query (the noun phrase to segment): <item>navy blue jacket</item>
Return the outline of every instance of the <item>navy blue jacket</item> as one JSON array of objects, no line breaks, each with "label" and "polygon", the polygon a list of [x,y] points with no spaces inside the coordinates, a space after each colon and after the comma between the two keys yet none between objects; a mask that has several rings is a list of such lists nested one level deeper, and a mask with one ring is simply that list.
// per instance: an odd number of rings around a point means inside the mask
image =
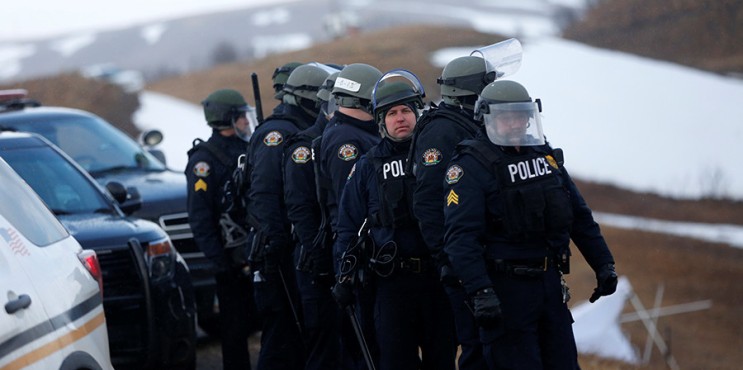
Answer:
[{"label": "navy blue jacket", "polygon": [[[568,196],[567,205],[572,213],[572,223],[543,236],[531,234],[528,239],[516,239],[504,232],[502,226],[493,220],[509,220],[504,211],[508,206],[501,197],[502,181],[510,180],[495,175],[492,167],[486,166],[471,153],[464,151],[459,147],[447,170],[444,188],[446,195],[444,207],[446,234],[444,250],[448,255],[454,271],[462,281],[467,292],[471,294],[483,288],[493,285],[488,276],[485,259],[539,259],[567,251],[571,238],[593,270],[607,263],[613,263],[613,257],[588,206],[564,167],[557,168],[557,164],[551,156],[552,150],[548,145],[537,147],[522,147],[518,154],[513,148],[495,146],[489,140],[482,129],[475,139],[503,153],[505,158],[513,158],[531,154],[539,158],[540,163],[544,163],[543,167],[537,170],[524,168],[511,176],[535,177],[535,173],[558,176]],[[549,223],[562,221],[549,218]]]},{"label": "navy blue jacket", "polygon": [[338,200],[342,192],[351,169],[361,156],[381,140],[377,125],[373,120],[363,121],[353,118],[340,112],[336,112],[322,135],[320,150],[320,175],[329,181],[329,188],[327,194],[328,207],[333,231],[337,231],[338,209]]},{"label": "navy blue jacket", "polygon": [[248,161],[251,166],[249,198],[249,212],[258,225],[254,225],[267,242],[283,253],[289,253],[286,249],[290,247],[290,226],[287,216],[284,200],[283,171],[283,151],[286,139],[293,134],[309,127],[314,120],[297,106],[285,104],[284,111],[270,116],[256,129],[251,138]]},{"label": "navy blue jacket", "polygon": [[[406,158],[410,142],[397,143],[385,138],[378,145],[374,147],[356,163],[341,196],[338,213],[337,241],[334,247],[335,258],[337,261],[357,234],[365,219],[373,220],[380,211],[381,206],[379,187],[380,177],[371,158],[376,158],[384,161],[396,157]],[[397,256],[408,258],[414,257],[421,258],[430,257],[430,253],[426,247],[416,223],[412,223],[405,227],[398,227],[382,226],[370,221],[370,233],[375,245],[379,247],[390,241],[394,241],[398,245]],[[396,176],[405,175],[398,171],[387,171],[386,176]]]},{"label": "navy blue jacket", "polygon": [[208,150],[203,148],[197,149],[191,153],[185,171],[187,182],[188,197],[187,204],[189,223],[193,233],[195,242],[199,248],[214,265],[219,270],[226,268],[226,258],[223,254],[223,244],[219,220],[221,214],[226,211],[227,205],[222,202],[224,184],[231,179],[239,156],[247,152],[247,143],[235,136],[226,137],[221,135],[215,130],[207,142],[222,150],[232,162],[228,166]]},{"label": "navy blue jacket", "polygon": [[462,110],[458,107],[447,105],[443,103],[437,109],[433,108],[427,114],[433,114],[433,118],[428,122],[423,123],[423,116],[419,122],[419,130],[416,134],[413,159],[416,181],[414,210],[427,245],[435,256],[443,248],[444,230],[444,218],[442,201],[445,197],[442,180],[446,171],[447,165],[453,156],[455,147],[460,141],[474,137],[480,124],[474,120],[473,112]]},{"label": "navy blue jacket", "polygon": [[284,196],[289,221],[294,225],[294,231],[297,235],[301,244],[306,248],[311,248],[312,243],[318,232],[321,218],[319,204],[317,199],[314,166],[311,150],[312,140],[322,134],[327,124],[325,117],[322,113],[311,127],[294,134],[287,141],[284,156]]}]

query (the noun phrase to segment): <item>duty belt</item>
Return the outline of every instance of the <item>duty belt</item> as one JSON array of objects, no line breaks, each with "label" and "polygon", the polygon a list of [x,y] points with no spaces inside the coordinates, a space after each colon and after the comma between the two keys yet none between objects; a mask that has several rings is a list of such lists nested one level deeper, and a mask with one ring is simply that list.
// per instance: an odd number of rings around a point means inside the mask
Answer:
[{"label": "duty belt", "polygon": [[425,272],[431,270],[434,266],[433,260],[429,258],[424,259],[416,257],[407,258],[403,257],[398,257],[395,261],[396,268],[400,268],[400,271],[405,271],[415,273],[420,273]]},{"label": "duty belt", "polygon": [[517,259],[505,260],[501,259],[491,260],[487,260],[488,268],[497,273],[510,274],[516,276],[539,277],[543,275],[546,270],[551,266],[556,266],[556,262],[555,258],[545,257],[540,259]]}]

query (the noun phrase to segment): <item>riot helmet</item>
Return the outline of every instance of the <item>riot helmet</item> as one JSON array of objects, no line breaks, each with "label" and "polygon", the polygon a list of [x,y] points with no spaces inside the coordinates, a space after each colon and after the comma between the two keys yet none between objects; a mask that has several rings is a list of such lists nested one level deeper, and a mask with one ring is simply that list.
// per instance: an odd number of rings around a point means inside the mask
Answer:
[{"label": "riot helmet", "polygon": [[[250,138],[250,136],[257,125],[256,111],[252,106],[248,105],[243,96],[235,90],[229,89],[220,89],[210,94],[206,99],[201,102],[207,124],[214,129],[219,131],[234,128],[237,136],[246,141]],[[238,121],[243,117],[247,118],[245,124]]]},{"label": "riot helmet", "polygon": [[541,100],[533,101],[525,87],[515,81],[505,80],[498,80],[483,88],[475,107],[475,118],[483,122],[485,127],[487,136],[494,144],[502,146],[533,146],[545,144],[541,121]]},{"label": "riot helmet", "polygon": [[289,62],[275,69],[272,77],[274,92],[275,90],[274,98],[281,101],[284,94],[283,87],[287,80],[293,70],[303,64],[298,62]]},{"label": "riot helmet", "polygon": [[342,107],[360,109],[372,114],[371,99],[372,91],[377,81],[382,77],[382,73],[376,68],[370,65],[361,63],[354,63],[343,68],[336,79],[332,92],[338,106]]},{"label": "riot helmet", "polygon": [[298,106],[315,118],[318,113],[318,106],[319,98],[317,94],[330,72],[336,70],[332,68],[319,63],[309,63],[297,67],[292,71],[283,88],[285,93],[283,100],[286,103]]},{"label": "riot helmet", "polygon": [[[372,99],[373,115],[379,127],[380,134],[394,141],[403,141],[410,138],[417,119],[419,115],[419,110],[424,109],[423,99],[425,96],[425,92],[419,79],[411,72],[401,69],[396,69],[386,73],[377,81],[372,92]],[[409,134],[402,136],[398,134],[391,134],[388,129],[387,117],[391,109],[404,104],[410,111],[414,115]],[[402,110],[399,114],[405,114],[408,110]]]}]

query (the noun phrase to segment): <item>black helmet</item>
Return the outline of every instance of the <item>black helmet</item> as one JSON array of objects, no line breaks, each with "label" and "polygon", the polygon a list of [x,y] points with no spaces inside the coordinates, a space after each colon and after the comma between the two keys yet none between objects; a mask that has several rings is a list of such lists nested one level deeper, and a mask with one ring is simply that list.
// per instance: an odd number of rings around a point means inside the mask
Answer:
[{"label": "black helmet", "polygon": [[371,113],[371,99],[372,91],[377,81],[382,77],[382,73],[376,68],[370,65],[361,63],[354,63],[343,68],[337,77],[332,92],[335,97],[337,104],[342,107],[361,109]]},{"label": "black helmet", "polygon": [[372,94],[372,100],[373,114],[378,125],[382,135],[396,141],[400,141],[402,139],[390,136],[387,130],[385,122],[385,117],[389,109],[395,106],[402,105],[409,105],[418,118],[418,111],[424,109],[423,99],[425,96],[425,92],[419,79],[411,72],[401,69],[397,69],[385,73],[375,85]]},{"label": "black helmet", "polygon": [[[255,117],[255,109],[247,104],[243,96],[235,90],[229,89],[220,89],[210,94],[206,99],[201,102],[207,124],[211,127],[218,130],[222,130],[234,128],[234,122],[244,114],[248,118],[250,129],[254,128],[257,121]],[[252,131],[246,132],[238,130],[238,135],[245,139],[243,136],[249,136]]]},{"label": "black helmet", "polygon": [[281,101],[284,94],[283,87],[287,80],[293,70],[303,64],[298,62],[289,62],[275,69],[275,70],[272,76],[273,86],[275,92],[274,97]]},{"label": "black helmet", "polygon": [[498,80],[483,88],[475,107],[475,118],[483,122],[489,139],[496,145],[509,146],[518,146],[541,145],[545,144],[541,121],[541,103],[539,99],[533,101],[525,87],[515,81],[505,80]]}]

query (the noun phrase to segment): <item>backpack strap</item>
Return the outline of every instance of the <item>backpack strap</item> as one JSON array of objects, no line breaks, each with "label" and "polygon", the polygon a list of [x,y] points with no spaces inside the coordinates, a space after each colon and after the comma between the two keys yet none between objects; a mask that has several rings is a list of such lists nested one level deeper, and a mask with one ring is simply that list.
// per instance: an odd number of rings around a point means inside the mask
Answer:
[{"label": "backpack strap", "polygon": [[235,164],[225,152],[219,147],[213,144],[203,140],[199,138],[195,138],[192,144],[192,148],[188,152],[189,157],[198,150],[202,148],[208,150],[212,154],[224,165],[228,168],[232,168]]}]

